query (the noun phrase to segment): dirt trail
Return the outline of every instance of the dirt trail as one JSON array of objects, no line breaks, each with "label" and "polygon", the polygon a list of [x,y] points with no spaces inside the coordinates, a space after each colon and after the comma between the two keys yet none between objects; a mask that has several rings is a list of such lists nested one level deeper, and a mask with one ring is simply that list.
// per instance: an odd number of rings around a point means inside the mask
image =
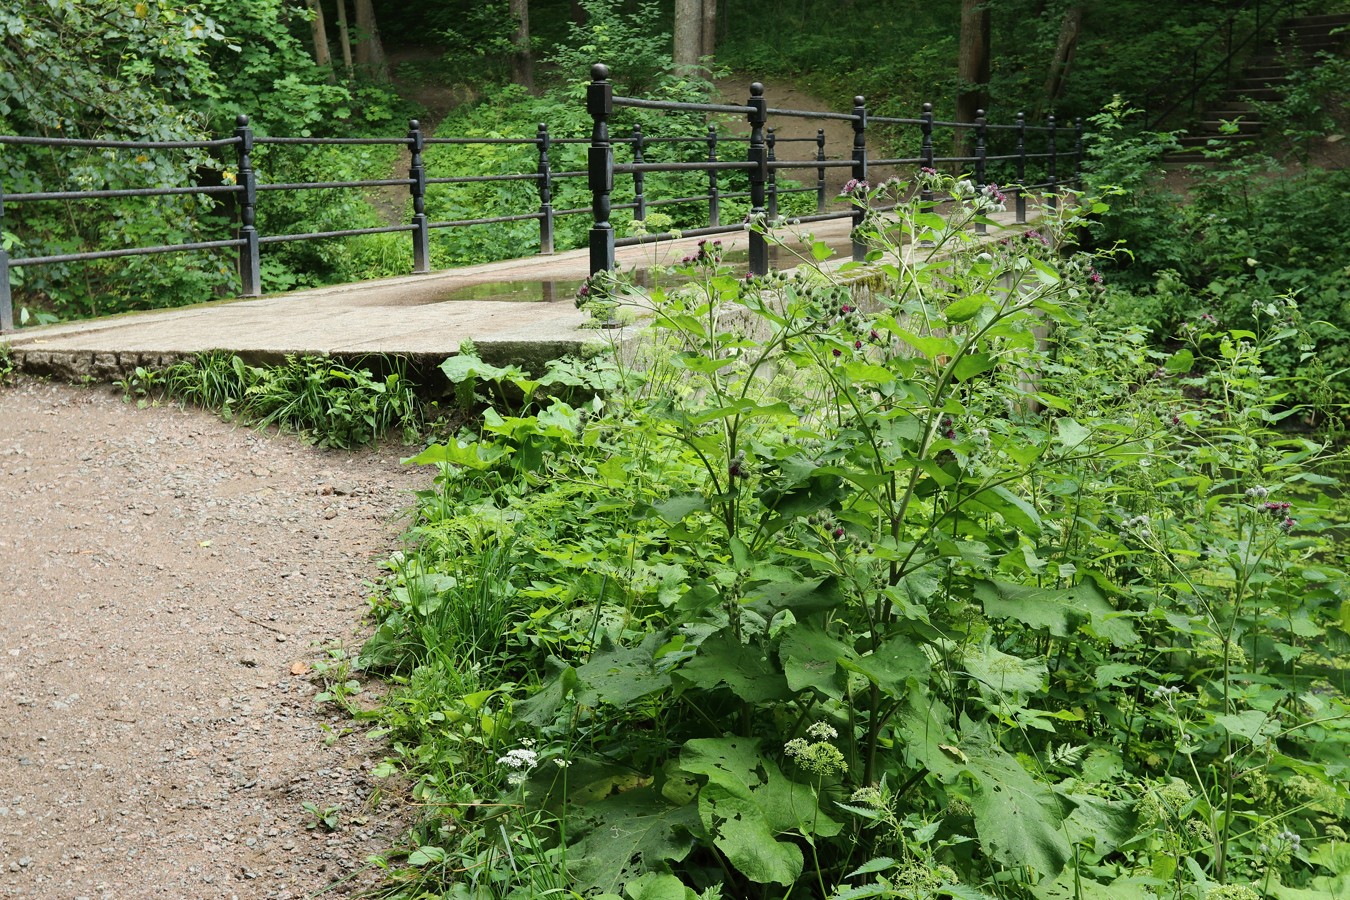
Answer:
[{"label": "dirt trail", "polygon": [[[341,883],[331,897],[374,881],[359,871],[367,855],[387,849],[406,828],[388,804],[376,805],[368,773],[380,748],[357,736],[337,737],[349,723],[316,707],[311,677],[294,675],[336,641],[352,646],[378,558],[394,547],[401,512],[427,475],[398,463],[399,446],[365,453],[333,453],[223,423],[207,413],[170,407],[139,409],[103,387],[77,388],[28,381],[0,390],[0,717],[0,898],[295,898]],[[339,810],[340,828],[327,834],[301,806],[306,801]]]},{"label": "dirt trail", "polygon": [[[847,121],[769,115],[769,123],[780,143],[775,154],[779,159],[814,159],[817,149],[814,141],[820,128],[825,131],[826,155],[828,159],[846,159],[850,157],[854,137],[851,124]],[[849,113],[851,108],[830,104],[818,97],[800,90],[794,83],[783,79],[762,80],[769,107],[814,112]],[[720,102],[739,105],[744,104],[749,96],[749,84],[754,80],[741,74],[718,80],[715,84]],[[844,167],[826,168],[826,191],[827,201],[837,197],[843,185],[852,177],[849,169]],[[806,184],[813,184],[817,175],[812,168],[787,172],[785,176]],[[732,122],[731,127],[735,133],[749,133],[748,123]]]}]

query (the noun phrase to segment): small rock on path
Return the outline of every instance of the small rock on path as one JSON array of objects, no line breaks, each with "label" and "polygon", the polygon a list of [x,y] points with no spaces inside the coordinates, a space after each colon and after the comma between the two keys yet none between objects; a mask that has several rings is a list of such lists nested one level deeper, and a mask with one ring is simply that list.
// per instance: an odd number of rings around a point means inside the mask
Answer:
[{"label": "small rock on path", "polygon": [[[317,706],[310,666],[337,642],[354,651],[377,560],[394,548],[411,489],[425,485],[427,474],[399,463],[400,447],[356,453],[322,452],[297,440],[229,425],[204,412],[168,406],[140,409],[110,391],[23,381],[0,390],[0,728],[0,897],[89,898],[298,898],[337,885],[327,896],[340,896],[375,883],[365,858],[390,846],[407,826],[367,777],[381,753],[339,714]],[[340,828],[325,834],[301,805],[340,808]]]}]

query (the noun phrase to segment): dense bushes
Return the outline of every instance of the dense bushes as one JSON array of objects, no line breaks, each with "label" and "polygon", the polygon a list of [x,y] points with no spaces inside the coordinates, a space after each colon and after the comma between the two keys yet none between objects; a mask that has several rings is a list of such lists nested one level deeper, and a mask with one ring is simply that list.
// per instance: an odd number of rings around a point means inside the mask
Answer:
[{"label": "dense bushes", "polygon": [[1210,162],[1195,166],[1186,182],[1188,197],[1165,185],[1160,155],[1173,144],[1170,135],[1132,134],[1121,120],[1129,114],[1116,105],[1095,120],[1088,178],[1092,190],[1122,191],[1111,199],[1112,210],[1096,219],[1092,232],[1100,248],[1115,248],[1108,270],[1107,314],[1116,322],[1143,325],[1161,345],[1206,315],[1226,328],[1250,331],[1275,308],[1295,339],[1271,351],[1265,362],[1275,372],[1301,381],[1300,398],[1314,396],[1341,416],[1350,397],[1350,354],[1342,337],[1350,326],[1350,289],[1342,236],[1350,225],[1350,208],[1342,201],[1350,187],[1350,171],[1292,168],[1247,146],[1237,155],[1229,148],[1214,149]]},{"label": "dense bushes", "polygon": [[971,204],[944,220],[929,204],[900,204],[897,223],[869,222],[873,269],[815,270],[744,280],[723,267],[715,241],[680,266],[690,285],[647,298],[619,281],[590,287],[649,307],[655,332],[637,371],[615,361],[557,367],[538,379],[459,356],[445,365],[451,379],[494,398],[478,432],[431,448],[416,459],[441,471],[375,605],[379,628],[360,660],[395,679],[382,719],[394,752],[379,773],[405,772],[425,817],[406,852],[388,860],[400,896],[704,898],[1252,897],[1326,891],[1345,868],[1338,850],[1350,794],[1332,773],[1350,745],[1343,677],[1345,575],[1330,557],[1318,500],[1294,500],[1297,488],[1329,482],[1310,470],[1325,448],[1268,430],[1282,384],[1265,374],[1265,357],[1286,337],[1279,309],[1252,334],[1199,322],[1174,352],[1149,351],[1138,328],[1105,327],[1092,260],[1058,257],[1037,234],[984,246],[967,241]]}]

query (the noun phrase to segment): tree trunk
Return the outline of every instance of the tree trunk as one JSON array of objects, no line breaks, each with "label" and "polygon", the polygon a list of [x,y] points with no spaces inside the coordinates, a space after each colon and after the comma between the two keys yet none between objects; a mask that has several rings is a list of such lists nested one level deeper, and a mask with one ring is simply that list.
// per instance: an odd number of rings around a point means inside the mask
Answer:
[{"label": "tree trunk", "polygon": [[524,86],[531,94],[535,94],[534,65],[531,47],[529,24],[529,0],[509,0],[509,11],[516,24],[516,29],[512,38],[513,50],[511,61],[513,82]]},{"label": "tree trunk", "polygon": [[1072,62],[1081,26],[1083,11],[1081,6],[1072,6],[1065,11],[1058,40],[1043,93],[1044,102],[1048,107],[1053,108],[1055,101],[1062,89]]},{"label": "tree trunk", "polygon": [[311,27],[314,49],[315,62],[319,67],[328,69],[327,76],[330,83],[336,81],[336,74],[332,69],[332,60],[328,45],[325,20],[322,7],[318,0],[306,0],[306,4],[311,14]]},{"label": "tree trunk", "polygon": [[[958,94],[956,104],[956,122],[975,122],[976,110],[984,108],[987,98],[987,87],[990,71],[990,40],[991,22],[986,0],[962,0],[960,39],[958,55]],[[973,142],[969,129],[958,129],[955,138],[956,156],[968,156]]]},{"label": "tree trunk", "polygon": [[337,10],[338,27],[340,44],[345,68],[349,78],[353,71],[353,62],[351,38],[348,25],[347,6],[347,0],[337,0],[336,4]]},{"label": "tree trunk", "polygon": [[677,70],[685,74],[693,74],[697,69],[702,51],[701,43],[702,33],[702,0],[675,0],[674,13],[674,62]]},{"label": "tree trunk", "polygon": [[371,0],[355,0],[357,37],[356,52],[356,64],[366,70],[371,77],[378,81],[387,81],[389,77],[387,59],[383,49]]},{"label": "tree trunk", "polygon": [[708,57],[710,65],[715,53],[717,16],[718,10],[718,0],[702,0],[702,16],[701,57]]}]

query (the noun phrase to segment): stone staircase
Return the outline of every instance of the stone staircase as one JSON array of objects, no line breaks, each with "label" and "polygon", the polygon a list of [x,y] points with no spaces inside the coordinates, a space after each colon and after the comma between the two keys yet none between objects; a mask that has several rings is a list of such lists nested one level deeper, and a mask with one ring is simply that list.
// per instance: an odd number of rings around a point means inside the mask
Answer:
[{"label": "stone staircase", "polygon": [[[1236,81],[1207,109],[1180,142],[1184,151],[1173,156],[1178,161],[1197,161],[1199,151],[1213,139],[1238,140],[1250,138],[1260,133],[1265,124],[1260,120],[1256,103],[1282,100],[1285,86],[1297,71],[1318,65],[1321,52],[1342,53],[1350,43],[1350,13],[1299,16],[1286,20],[1276,31],[1274,38],[1263,43],[1247,61]],[[1225,123],[1235,123],[1237,128],[1225,130]]]}]

